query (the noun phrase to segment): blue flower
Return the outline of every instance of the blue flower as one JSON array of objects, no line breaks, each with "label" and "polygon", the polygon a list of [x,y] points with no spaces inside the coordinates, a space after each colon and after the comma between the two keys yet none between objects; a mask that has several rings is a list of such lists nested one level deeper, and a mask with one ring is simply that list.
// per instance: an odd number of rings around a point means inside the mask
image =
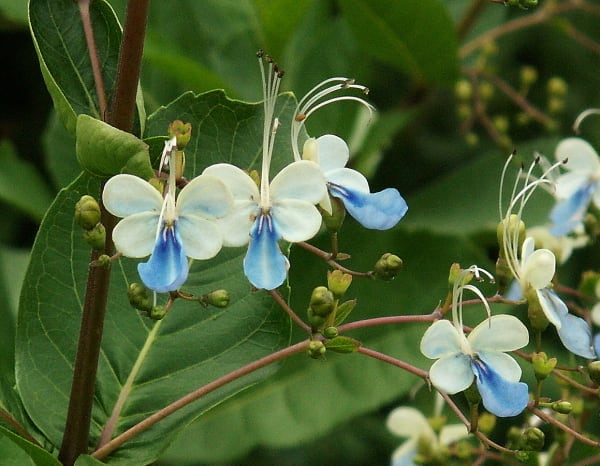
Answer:
[{"label": "blue flower", "polygon": [[571,232],[580,226],[591,202],[600,208],[600,161],[596,152],[591,145],[582,139],[573,137],[562,140],[558,145],[555,152],[556,158],[561,161],[566,161],[565,167],[569,172],[557,177],[555,195],[557,199],[557,203],[549,215],[553,225],[550,232],[557,236],[562,236]]},{"label": "blue flower", "polygon": [[261,71],[263,76],[264,108],[263,146],[260,188],[250,175],[236,166],[223,163],[210,166],[202,174],[222,179],[233,194],[234,203],[230,214],[219,220],[225,246],[239,247],[248,244],[248,250],[244,260],[244,274],[256,288],[270,290],[277,288],[286,280],[289,264],[288,259],[282,252],[278,243],[282,240],[293,243],[307,240],[315,236],[320,229],[322,218],[316,206],[326,193],[325,180],[318,165],[310,161],[297,161],[286,166],[271,181],[269,175],[275,135],[280,122],[274,116],[277,94],[282,74],[274,64],[269,61],[269,71],[266,75],[261,59]]},{"label": "blue flower", "polygon": [[452,311],[453,321],[439,320],[428,328],[421,341],[421,351],[426,357],[437,360],[430,369],[429,376],[432,384],[438,389],[448,394],[453,394],[466,390],[475,382],[482,399],[484,407],[490,412],[500,417],[515,416],[524,410],[528,402],[528,386],[520,381],[521,368],[513,358],[505,353],[526,346],[530,338],[527,329],[516,317],[508,315],[498,315],[490,317],[475,327],[467,337],[464,333],[462,323],[462,296],[465,288],[475,292],[483,301],[489,313],[489,305],[478,289],[468,283],[468,273],[475,274],[483,270],[473,267],[466,271],[455,281],[453,293]]},{"label": "blue flower", "polygon": [[[216,256],[222,245],[222,234],[215,221],[228,212],[233,202],[232,196],[225,184],[216,177],[203,175],[195,178],[186,185],[176,198],[175,168],[171,167],[163,198],[156,188],[141,178],[127,174],[116,175],[107,181],[102,196],[105,207],[110,213],[122,219],[113,230],[113,239],[116,249],[126,257],[141,258],[151,255],[147,262],[138,264],[138,271],[143,282],[147,287],[157,292],[175,291],[186,281],[188,274],[188,258],[203,260]],[[171,162],[172,156],[176,150],[176,142],[174,138],[165,143],[163,159],[167,165]]]}]

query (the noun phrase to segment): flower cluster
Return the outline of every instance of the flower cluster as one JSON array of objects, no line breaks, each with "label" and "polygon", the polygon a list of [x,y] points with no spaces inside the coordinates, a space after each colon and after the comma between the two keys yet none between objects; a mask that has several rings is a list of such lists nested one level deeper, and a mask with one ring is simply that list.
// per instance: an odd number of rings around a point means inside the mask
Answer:
[{"label": "flower cluster", "polygon": [[122,219],[112,233],[116,248],[124,256],[136,258],[150,257],[148,261],[138,265],[139,276],[147,287],[157,292],[175,291],[184,283],[188,274],[188,259],[207,259],[216,255],[222,247],[248,247],[243,263],[244,273],[252,285],[260,289],[272,290],[283,284],[287,277],[290,262],[280,248],[279,242],[298,243],[312,238],[320,231],[322,216],[318,206],[331,215],[332,209],[329,195],[341,199],[349,213],[367,228],[386,229],[393,227],[406,213],[408,207],[397,190],[392,188],[371,194],[367,180],[362,174],[345,167],[349,159],[348,147],[340,137],[329,135],[307,140],[302,158],[297,145],[302,124],[313,112],[327,104],[341,100],[354,100],[372,110],[370,105],[360,97],[344,96],[322,101],[329,93],[347,89],[366,89],[345,78],[332,78],[315,87],[299,104],[291,128],[295,159],[271,178],[270,171],[277,131],[281,124],[275,113],[279,87],[283,72],[262,50],[258,55],[262,78],[264,98],[264,119],[262,145],[262,163],[259,183],[245,171],[232,164],[220,163],[207,167],[202,174],[185,185],[177,196],[177,183],[183,168],[175,163],[175,154],[179,154],[176,137],[166,141],[160,168],[169,168],[169,176],[162,194],[148,182],[135,176],[123,174],[111,178],[105,185],[102,197],[108,211]]}]

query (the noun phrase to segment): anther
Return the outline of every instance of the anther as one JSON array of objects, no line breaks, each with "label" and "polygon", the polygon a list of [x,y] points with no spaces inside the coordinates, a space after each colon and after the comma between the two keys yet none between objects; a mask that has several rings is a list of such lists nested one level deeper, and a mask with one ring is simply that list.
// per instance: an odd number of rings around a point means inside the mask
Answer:
[{"label": "anther", "polygon": [[256,53],[256,56],[259,58],[263,58],[264,54],[264,50],[263,49],[259,49]]}]

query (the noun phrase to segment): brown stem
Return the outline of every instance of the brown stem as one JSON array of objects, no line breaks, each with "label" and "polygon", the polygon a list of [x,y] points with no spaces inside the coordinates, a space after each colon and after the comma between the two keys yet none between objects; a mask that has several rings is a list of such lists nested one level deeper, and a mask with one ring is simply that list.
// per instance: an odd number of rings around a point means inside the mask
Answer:
[{"label": "brown stem", "polygon": [[269,293],[273,298],[280,306],[290,317],[293,321],[309,334],[311,334],[311,329],[296,313],[287,303],[281,294],[276,290],[270,290]]},{"label": "brown stem", "polygon": [[424,370],[405,362],[374,350],[367,348],[363,346],[359,346],[356,351],[365,355],[382,361],[400,368],[421,378],[428,381],[428,372]]},{"label": "brown stem", "polygon": [[436,310],[430,314],[418,315],[411,315],[391,316],[375,318],[357,321],[342,325],[338,327],[338,332],[345,332],[356,329],[374,326],[408,323],[425,323],[440,319],[443,317],[440,311]]},{"label": "brown stem", "polygon": [[30,435],[28,431],[8,412],[3,409],[0,409],[0,421],[2,421],[8,425],[17,433],[22,437],[41,448],[42,447],[36,439]]},{"label": "brown stem", "polygon": [[462,18],[457,26],[456,31],[457,35],[459,39],[463,39],[466,35],[478,17],[485,8],[487,4],[487,0],[473,0],[467,10],[465,14]]},{"label": "brown stem", "polygon": [[372,272],[357,272],[342,266],[334,260],[332,258],[332,254],[324,251],[308,243],[304,242],[298,242],[297,245],[305,249],[323,259],[331,266],[336,269],[354,276],[363,277],[372,277]]},{"label": "brown stem", "polygon": [[227,384],[266,366],[306,350],[310,341],[306,340],[296,344],[257,360],[205,385],[170,404],[142,421],[116,437],[93,453],[93,457],[100,460],[105,458],[111,453],[124,443],[152,426],[163,419],[202,397]]},{"label": "brown stem", "polygon": [[600,446],[600,442],[598,442],[586,437],[575,430],[566,425],[547,414],[543,411],[533,406],[529,406],[528,409],[537,416],[541,419],[547,422],[552,424],[564,432],[573,437],[581,442],[594,447],[599,448]]}]

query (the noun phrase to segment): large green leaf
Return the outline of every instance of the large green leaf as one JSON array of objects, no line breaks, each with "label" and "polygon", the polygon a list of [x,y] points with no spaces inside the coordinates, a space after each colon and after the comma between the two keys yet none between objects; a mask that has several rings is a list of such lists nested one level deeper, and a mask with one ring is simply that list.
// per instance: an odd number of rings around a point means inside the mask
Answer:
[{"label": "large green leaf", "polygon": [[[225,249],[214,260],[194,262],[184,289],[197,295],[219,288],[228,289],[232,302],[224,310],[204,309],[196,303],[179,301],[161,323],[156,324],[131,309],[126,294],[128,283],[139,281],[134,260],[122,259],[113,265],[94,409],[90,448],[94,447],[120,395],[125,402],[114,432],[120,433],[172,401],[220,376],[276,350],[289,342],[289,320],[266,293],[253,291],[242,271],[243,248]],[[98,192],[98,182],[89,175],[81,175],[73,184],[61,191],[47,214],[36,239],[22,294],[17,337],[17,384],[29,415],[53,445],[58,445],[62,438],[84,291],[89,251],[73,221],[73,206],[81,195]],[[148,127],[151,136],[165,135],[168,122],[177,117],[193,124],[192,139],[187,148],[186,175],[190,178],[198,174],[209,164],[218,161],[231,161],[245,168],[255,168],[261,152],[262,106],[228,100],[221,91],[202,95],[186,94],[151,117]],[[108,459],[113,463],[146,464],[171,442],[175,434],[188,423],[225,398],[268,374],[273,369],[269,368],[230,385],[165,419],[124,446]],[[291,160],[290,139],[283,133],[276,143],[276,165],[281,166]],[[278,113],[283,123],[291,120],[295,101],[291,96],[282,97]],[[129,393],[125,387],[128,377],[132,381]],[[140,370],[132,370],[137,361]]]},{"label": "large green leaf", "polygon": [[[193,424],[164,455],[165,464],[190,464],[228,462],[238,458],[235,464],[241,464],[239,456],[259,446],[278,448],[294,446],[325,436],[334,428],[405,395],[419,383],[420,379],[385,363],[355,353],[347,355],[327,354],[325,361],[315,361],[301,355],[291,359],[275,377],[226,402]],[[358,304],[351,316],[351,321],[386,315],[423,314],[431,312],[445,296],[447,289],[447,273],[452,262],[459,261],[465,265],[473,263],[488,265],[488,259],[473,242],[454,236],[402,231],[378,232],[368,231],[348,221],[341,233],[345,252],[354,253],[347,266],[360,270],[368,270],[380,254],[387,251],[397,252],[404,259],[405,269],[392,283],[355,279],[348,293],[349,297],[358,297]],[[396,357],[426,369],[431,364],[419,353],[419,342],[426,328],[423,324],[399,324],[349,332],[347,336],[357,337],[366,346]],[[311,288],[325,282],[325,266],[319,259],[301,250],[293,249],[291,258],[295,308],[301,313],[305,308]],[[337,448],[323,439],[325,449]],[[292,270],[302,267],[295,275]],[[329,464],[346,464],[341,461]]]},{"label": "large green leaf", "polygon": [[401,1],[387,0],[374,2],[366,0],[341,0],[340,4],[357,40],[368,55],[412,76],[418,81],[424,81],[430,83],[449,83],[455,78],[458,70],[457,51],[457,41],[452,20],[442,3],[437,0],[405,0]]},{"label": "large green leaf", "polygon": [[[84,113],[100,119],[104,116],[99,114],[98,100],[87,47],[77,3],[70,0],[30,0],[29,9],[30,28],[44,79],[61,121],[70,133],[74,135],[77,115]],[[110,102],[115,82],[121,36],[121,28],[117,18],[110,5],[104,0],[91,1],[90,14],[94,30],[94,36],[101,66],[107,102]],[[143,108],[140,95],[138,95],[138,110],[143,116]]]},{"label": "large green leaf", "polygon": [[28,441],[10,431],[0,427],[0,458],[2,466],[60,466],[60,462],[49,453],[39,446]]}]

